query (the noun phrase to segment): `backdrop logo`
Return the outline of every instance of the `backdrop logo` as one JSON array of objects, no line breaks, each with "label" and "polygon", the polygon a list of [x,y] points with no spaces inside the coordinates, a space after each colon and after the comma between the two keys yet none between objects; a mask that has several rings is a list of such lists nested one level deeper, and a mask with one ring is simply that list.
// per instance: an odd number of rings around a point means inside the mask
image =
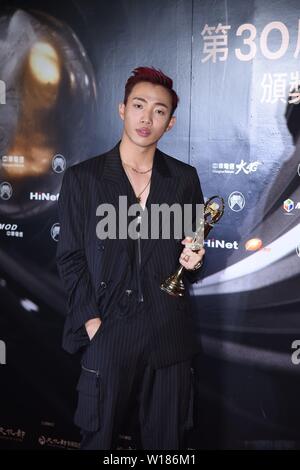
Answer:
[{"label": "backdrop logo", "polygon": [[11,184],[8,182],[2,182],[0,185],[0,196],[2,200],[9,200],[11,197],[13,192]]},{"label": "backdrop logo", "polygon": [[286,199],[283,204],[283,209],[284,207],[285,212],[290,213],[295,209],[300,209],[300,202],[297,202],[296,205],[292,199]]},{"label": "backdrop logo", "polygon": [[59,193],[55,194],[40,192],[30,192],[30,200],[47,201],[57,201],[59,197]]},{"label": "backdrop logo", "polygon": [[229,249],[233,249],[237,250],[238,248],[238,242],[236,241],[230,242],[223,240],[213,239],[209,239],[204,241],[204,245],[209,248],[214,248]]},{"label": "backdrop logo", "polygon": [[58,448],[79,449],[80,447],[80,443],[75,441],[70,441],[62,438],[58,438],[46,436],[41,434],[38,438],[38,443],[42,446],[56,447]]},{"label": "backdrop logo", "polygon": [[0,427],[0,439],[3,439],[17,441],[21,442],[23,441],[26,434],[26,433],[24,430],[20,429],[16,429]]},{"label": "backdrop logo", "polygon": [[1,162],[3,167],[24,167],[24,156],[14,155],[4,155],[3,157],[2,155]]},{"label": "backdrop logo", "polygon": [[17,237],[23,238],[23,231],[18,231],[18,226],[17,224],[7,223],[1,223],[0,221],[0,231],[6,231],[6,236]]},{"label": "backdrop logo", "polygon": [[228,202],[230,209],[236,212],[242,211],[245,205],[245,199],[244,195],[241,192],[235,191],[229,195]]},{"label": "backdrop logo", "polygon": [[0,80],[0,104],[6,104],[6,85],[4,81],[2,80]]},{"label": "backdrop logo", "polygon": [[234,174],[236,175],[242,172],[243,173],[247,175],[249,174],[257,171],[259,165],[263,164],[262,163],[258,161],[248,163],[241,159],[240,163],[229,163],[225,162],[221,163],[212,163],[212,171],[213,173],[222,174]]},{"label": "backdrop logo", "polygon": [[64,170],[65,172],[66,165],[66,161],[64,156],[60,154],[57,154],[53,157],[52,162],[52,167],[53,171],[57,173],[62,173]]},{"label": "backdrop logo", "polygon": [[60,230],[60,225],[59,223],[55,223],[51,228],[51,235],[52,239],[56,242],[58,242]]},{"label": "backdrop logo", "polygon": [[11,230],[15,231],[18,227],[18,225],[17,224],[5,223],[7,224],[3,223],[0,223],[0,230],[5,230],[9,231]]},{"label": "backdrop logo", "polygon": [[290,212],[294,209],[294,204],[293,200],[289,199],[288,199],[284,201],[283,206],[284,210],[289,213]]},{"label": "backdrop logo", "polygon": [[6,363],[6,343],[2,340],[0,340],[0,364],[5,365]]},{"label": "backdrop logo", "polygon": [[296,252],[298,257],[300,258],[300,243],[299,243],[296,248]]}]

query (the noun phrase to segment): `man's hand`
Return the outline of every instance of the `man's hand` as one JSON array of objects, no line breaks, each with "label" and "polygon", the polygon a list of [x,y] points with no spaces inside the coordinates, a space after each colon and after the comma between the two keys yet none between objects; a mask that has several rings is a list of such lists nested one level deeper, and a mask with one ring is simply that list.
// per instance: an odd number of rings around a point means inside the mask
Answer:
[{"label": "man's hand", "polygon": [[[197,251],[193,251],[189,248],[185,247],[182,252],[179,259],[180,264],[189,270],[193,270],[196,265],[201,261],[205,253],[205,252],[204,248],[201,249]],[[192,237],[186,237],[181,243],[185,245],[186,243],[190,243],[192,241]]]},{"label": "man's hand", "polygon": [[85,324],[85,327],[90,340],[91,340],[98,330],[99,329],[102,322],[101,321],[99,317],[88,320]]}]

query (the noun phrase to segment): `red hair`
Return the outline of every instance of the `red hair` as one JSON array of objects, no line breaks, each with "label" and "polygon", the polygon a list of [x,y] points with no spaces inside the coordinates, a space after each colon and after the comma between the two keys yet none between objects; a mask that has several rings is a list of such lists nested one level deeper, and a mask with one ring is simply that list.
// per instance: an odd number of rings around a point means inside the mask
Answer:
[{"label": "red hair", "polygon": [[171,96],[172,102],[172,107],[170,116],[172,116],[177,107],[179,101],[179,97],[173,89],[173,80],[169,77],[165,75],[162,71],[153,67],[143,67],[141,66],[136,68],[132,71],[133,75],[129,77],[126,83],[125,87],[124,104],[126,105],[129,96],[133,88],[137,83],[142,82],[148,82],[160,85],[167,89]]}]

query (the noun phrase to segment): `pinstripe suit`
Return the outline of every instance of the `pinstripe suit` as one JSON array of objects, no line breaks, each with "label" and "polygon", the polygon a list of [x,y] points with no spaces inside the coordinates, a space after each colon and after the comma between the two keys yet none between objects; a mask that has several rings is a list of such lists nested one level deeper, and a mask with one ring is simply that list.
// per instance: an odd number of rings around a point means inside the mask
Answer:
[{"label": "pinstripe suit", "polygon": [[[183,247],[179,240],[141,239],[141,264],[137,262],[137,241],[129,239],[98,239],[96,235],[97,216],[96,210],[100,203],[111,203],[115,208],[118,219],[119,195],[127,196],[129,205],[135,203],[134,193],[121,164],[118,144],[109,152],[71,167],[65,173],[59,199],[59,215],[61,227],[57,253],[57,265],[68,296],[68,314],[66,318],[63,339],[63,348],[72,353],[82,348],[82,372],[78,383],[79,401],[74,421],[87,433],[97,433],[97,447],[89,434],[89,444],[84,447],[110,448],[134,390],[140,402],[140,423],[144,423],[142,434],[146,448],[179,448],[181,439],[165,431],[166,420],[162,423],[163,435],[158,437],[156,414],[162,415],[168,402],[175,411],[179,395],[175,391],[181,389],[181,399],[185,397],[178,420],[169,425],[169,429],[178,427],[185,428],[190,419],[190,401],[186,398],[191,396],[191,358],[200,350],[190,315],[188,290],[184,298],[173,297],[161,291],[159,287],[160,282],[178,266],[178,259]],[[194,168],[169,156],[156,149],[154,157],[150,190],[146,205],[149,210],[151,204],[198,204],[204,202],[198,176]],[[84,326],[85,322],[97,316],[102,319],[101,326],[90,342]],[[185,272],[189,282],[195,282],[200,276],[200,272]],[[163,390],[170,386],[173,393],[167,402],[163,400]],[[166,376],[166,381],[159,387],[160,378]],[[155,435],[160,442],[151,440]],[[113,414],[119,418],[110,419]]]}]

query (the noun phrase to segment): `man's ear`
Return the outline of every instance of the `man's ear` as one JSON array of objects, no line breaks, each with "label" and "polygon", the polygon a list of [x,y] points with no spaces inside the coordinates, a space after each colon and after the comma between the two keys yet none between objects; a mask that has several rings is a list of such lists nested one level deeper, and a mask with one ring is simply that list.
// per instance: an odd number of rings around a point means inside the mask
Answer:
[{"label": "man's ear", "polygon": [[170,120],[166,128],[165,132],[166,132],[172,129],[173,125],[174,126],[176,122],[176,116],[172,116],[170,119]]},{"label": "man's ear", "polygon": [[123,103],[119,103],[119,114],[122,120],[124,120],[125,110],[125,104]]}]

